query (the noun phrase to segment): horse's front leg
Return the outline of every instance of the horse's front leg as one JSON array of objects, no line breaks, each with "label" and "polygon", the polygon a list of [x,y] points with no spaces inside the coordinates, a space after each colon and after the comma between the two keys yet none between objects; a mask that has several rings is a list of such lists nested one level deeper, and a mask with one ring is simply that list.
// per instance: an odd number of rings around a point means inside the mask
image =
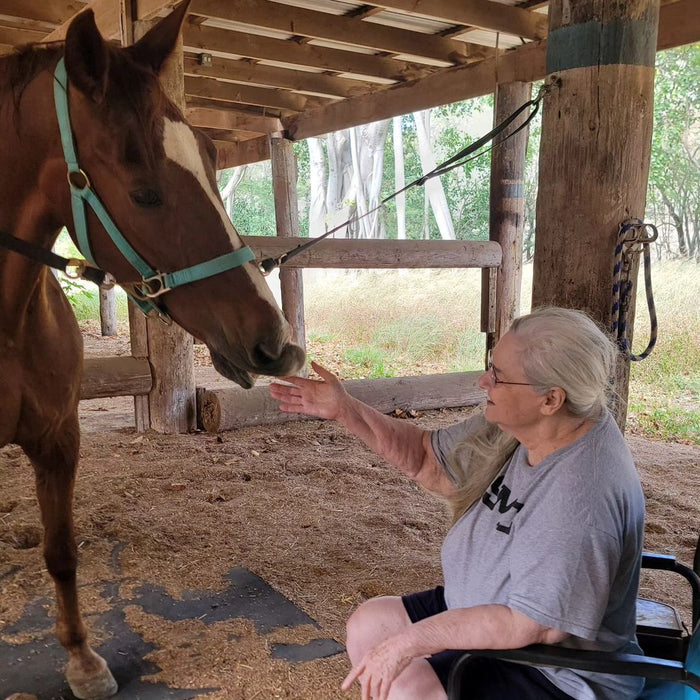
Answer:
[{"label": "horse's front leg", "polygon": [[64,422],[59,430],[51,431],[56,440],[41,445],[38,449],[25,449],[35,469],[37,493],[44,529],[44,555],[47,568],[55,583],[57,611],[56,631],[58,639],[70,656],[66,669],[66,677],[72,691],[77,698],[94,700],[109,697],[117,692],[117,685],[104,659],[94,652],[87,642],[87,633],[80,614],[76,582],[77,550],[75,539],[72,509],[73,491],[79,451],[79,427],[77,413]]}]

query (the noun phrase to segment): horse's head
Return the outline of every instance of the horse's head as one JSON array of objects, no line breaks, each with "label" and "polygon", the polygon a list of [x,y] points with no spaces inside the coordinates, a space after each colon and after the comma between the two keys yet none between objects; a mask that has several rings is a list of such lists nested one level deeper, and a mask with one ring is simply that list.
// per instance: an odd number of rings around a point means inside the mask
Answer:
[{"label": "horse's head", "polygon": [[[184,3],[131,47],[120,48],[105,42],[97,30],[91,10],[78,15],[68,29],[65,45],[65,66],[68,78],[70,119],[79,165],[90,180],[92,188],[129,244],[152,269],[167,274],[222,257],[244,247],[222,204],[215,179],[215,151],[207,136],[187,124],[180,110],[165,96],[157,76],[175,47],[188,2]],[[178,286],[157,297],[159,307],[185,329],[208,345],[217,371],[247,388],[253,384],[252,374],[282,375],[294,373],[304,362],[304,352],[290,342],[290,330],[255,262],[244,262],[238,266]],[[142,279],[109,237],[97,217],[89,209],[87,223],[89,243],[95,262],[126,286]],[[65,221],[74,236],[68,191],[62,184],[60,199]]]}]

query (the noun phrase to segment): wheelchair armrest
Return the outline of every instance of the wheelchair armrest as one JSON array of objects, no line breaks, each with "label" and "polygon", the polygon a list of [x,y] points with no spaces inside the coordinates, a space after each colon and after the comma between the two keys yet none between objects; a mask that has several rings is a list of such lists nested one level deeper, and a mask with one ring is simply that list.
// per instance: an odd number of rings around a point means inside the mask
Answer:
[{"label": "wheelchair armrest", "polygon": [[448,698],[457,700],[461,693],[461,677],[471,658],[475,656],[484,656],[532,666],[546,666],[622,675],[629,675],[685,683],[693,687],[700,687],[700,678],[687,671],[682,663],[658,658],[639,655],[580,650],[548,645],[534,645],[523,648],[507,650],[499,649],[477,650],[464,653],[452,667],[448,684]]},{"label": "wheelchair armrest", "polygon": [[643,553],[642,558],[642,568],[669,571],[676,573],[684,577],[690,585],[692,590],[692,628],[694,629],[700,619],[700,577],[694,570],[687,566],[676,561],[674,556],[651,553]]}]

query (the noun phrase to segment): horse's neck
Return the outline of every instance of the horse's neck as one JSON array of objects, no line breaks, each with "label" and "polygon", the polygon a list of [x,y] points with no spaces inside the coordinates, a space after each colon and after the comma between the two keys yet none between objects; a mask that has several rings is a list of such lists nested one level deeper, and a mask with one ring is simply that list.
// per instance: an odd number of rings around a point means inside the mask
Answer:
[{"label": "horse's neck", "polygon": [[[46,247],[52,247],[61,225],[52,210],[46,182],[65,176],[58,172],[59,164],[54,156],[58,137],[56,122],[53,112],[52,81],[50,73],[40,72],[25,85],[19,105],[15,105],[13,86],[7,79],[7,71],[0,69],[0,133],[3,139],[3,146],[0,150],[0,229],[21,238]],[[14,253],[2,253],[0,257],[0,313],[9,323],[26,305],[29,298],[41,293],[46,279],[42,268]]]}]

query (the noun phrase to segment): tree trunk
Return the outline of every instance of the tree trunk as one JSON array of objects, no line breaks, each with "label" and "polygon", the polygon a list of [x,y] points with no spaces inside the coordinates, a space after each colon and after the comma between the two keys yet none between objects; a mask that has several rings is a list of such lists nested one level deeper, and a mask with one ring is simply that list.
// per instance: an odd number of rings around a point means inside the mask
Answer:
[{"label": "tree trunk", "polygon": [[307,142],[309,150],[309,182],[310,188],[309,219],[309,238],[316,238],[327,231],[326,217],[326,190],[328,179],[325,157],[323,146],[323,140],[318,138],[308,138]]},{"label": "tree trunk", "polygon": [[[431,178],[425,182],[424,188],[437,223],[440,234],[443,239],[455,240],[455,236],[453,224],[446,197],[441,182],[438,178]],[[417,130],[417,137],[422,170],[425,173],[432,171],[437,165],[430,141],[430,110],[426,110],[414,113]]]},{"label": "tree trunk", "polygon": [[[395,179],[395,191],[401,191],[405,186],[405,174],[403,144],[403,134],[401,124],[402,117],[393,117],[393,124],[394,167]],[[397,237],[400,241],[406,238],[406,199],[405,192],[401,192],[395,197],[397,224]]]}]

